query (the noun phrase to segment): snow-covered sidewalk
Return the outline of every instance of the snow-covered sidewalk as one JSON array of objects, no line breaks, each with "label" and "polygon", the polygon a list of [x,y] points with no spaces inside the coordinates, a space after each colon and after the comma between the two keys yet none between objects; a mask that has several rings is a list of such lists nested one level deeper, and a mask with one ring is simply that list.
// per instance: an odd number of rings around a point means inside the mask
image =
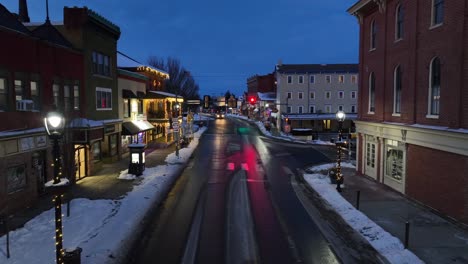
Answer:
[{"label": "snow-covered sidewalk", "polygon": [[[180,149],[178,158],[174,153],[167,156],[166,160],[168,164],[146,169],[141,177],[143,179],[124,198],[117,200],[101,200],[75,199],[71,201],[72,216],[63,218],[64,247],[69,249],[78,247],[82,248],[81,264],[111,263],[121,258],[133,236],[140,226],[140,222],[149,208],[163,199],[163,195],[177,177],[177,173],[185,164],[198,144],[199,138],[207,127],[203,127],[194,134],[194,138],[187,148]],[[11,264],[40,263],[55,263],[55,246],[54,208],[42,213],[30,221],[22,228],[10,232],[10,258],[6,258],[6,236],[0,237],[0,263]],[[133,175],[129,175],[124,171],[119,175],[122,180],[133,178]]]},{"label": "snow-covered sidewalk", "polygon": [[[356,232],[361,234],[375,249],[391,263],[406,264],[425,263],[410,251],[406,249],[399,239],[393,236],[376,224],[352,205],[336,191],[336,185],[332,185],[326,171],[336,166],[335,163],[322,164],[324,165],[310,167],[305,171],[312,172],[304,174],[304,178],[311,188],[313,188],[331,208],[339,214]],[[350,163],[342,163],[341,166],[347,168],[356,168]]]}]

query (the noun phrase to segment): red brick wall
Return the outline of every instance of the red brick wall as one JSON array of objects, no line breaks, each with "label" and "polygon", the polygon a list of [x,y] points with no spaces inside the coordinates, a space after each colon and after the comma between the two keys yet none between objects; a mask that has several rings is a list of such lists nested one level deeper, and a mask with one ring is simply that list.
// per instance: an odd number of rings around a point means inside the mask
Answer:
[{"label": "red brick wall", "polygon": [[[417,109],[416,122],[420,124],[447,126],[454,128],[460,127],[460,110],[462,79],[463,59],[465,46],[463,41],[464,7],[466,1],[462,0],[452,0],[450,1],[444,1],[445,6],[444,13],[444,20],[442,26],[430,29],[431,15],[431,1],[419,1],[418,28],[418,44],[416,52],[418,53],[417,65]],[[439,119],[427,119],[426,117],[428,104],[427,100],[429,83],[429,66],[432,59],[437,56],[441,61],[441,107]]]},{"label": "red brick wall", "polygon": [[[2,58],[0,68],[8,72],[8,83],[10,91],[14,91],[13,82],[18,72],[26,75],[37,74],[40,76],[40,83],[42,102],[42,113],[47,112],[53,101],[52,90],[53,78],[59,78],[62,82],[67,81],[79,80],[81,89],[80,96],[82,100],[80,109],[83,109],[85,104],[84,100],[83,61],[83,55],[80,53],[71,49],[54,46],[42,41],[16,33],[6,31],[0,31],[0,38],[2,41],[2,49],[0,49],[0,58]],[[31,128],[31,125],[38,125],[42,126],[42,121],[38,120],[39,114],[29,112],[25,113],[9,112],[4,114],[8,114],[10,119],[20,120],[23,122],[4,122],[0,123],[0,131],[5,130]],[[14,93],[9,93],[10,99],[14,112]],[[29,80],[25,80],[27,85],[29,85]],[[15,116],[22,118],[16,119]],[[81,115],[78,111],[77,115]]]},{"label": "red brick wall", "polygon": [[[458,219],[468,224],[468,180],[467,176],[468,168],[468,157],[418,146],[413,145],[409,145],[407,155],[406,188],[406,194],[411,197],[443,213]],[[437,164],[437,166],[430,166],[430,164]]]},{"label": "red brick wall", "polygon": [[[361,40],[360,75],[361,83],[359,91],[359,119],[364,121],[379,122],[383,121],[445,126],[456,128],[468,128],[468,92],[462,85],[468,81],[468,59],[466,54],[468,37],[468,27],[463,27],[467,22],[465,18],[467,2],[463,0],[445,1],[444,21],[442,26],[430,29],[431,15],[431,1],[394,1],[387,1],[386,10],[381,12],[375,7],[367,10],[363,17],[361,28]],[[431,61],[435,56],[439,57],[442,65],[441,102],[441,111],[438,119],[426,119],[428,105],[429,67]],[[392,117],[393,107],[393,75],[396,65],[401,65],[403,72],[402,111],[401,117]],[[376,109],[374,115],[367,115],[368,105],[369,75],[373,71],[376,78]],[[395,42],[395,9],[398,4],[402,4],[404,11],[404,34],[402,40]],[[370,26],[373,19],[377,24],[377,41],[375,50],[369,52],[370,44]]]},{"label": "red brick wall", "polygon": [[[385,48],[384,50],[385,42],[385,35],[384,31],[385,21],[385,17],[379,13],[377,8],[373,8],[374,12],[370,15],[363,18],[363,22],[361,26],[361,31],[363,31],[362,41],[360,44],[362,47],[362,51],[363,55],[360,64],[362,64],[362,71],[360,74],[360,79],[362,80],[362,84],[359,90],[360,101],[361,103],[358,108],[361,113],[361,120],[366,121],[383,121],[384,97],[384,78]],[[374,72],[375,78],[375,114],[371,115],[367,114],[368,110],[369,94],[369,77],[372,71]],[[370,29],[372,21],[375,21],[377,27],[376,46],[375,50],[370,51]]]}]

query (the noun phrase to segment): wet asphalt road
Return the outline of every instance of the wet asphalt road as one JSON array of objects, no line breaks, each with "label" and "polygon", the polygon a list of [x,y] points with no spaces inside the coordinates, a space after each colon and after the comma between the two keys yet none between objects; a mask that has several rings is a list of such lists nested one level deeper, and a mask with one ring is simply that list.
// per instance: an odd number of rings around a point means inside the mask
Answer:
[{"label": "wet asphalt road", "polygon": [[[256,250],[262,263],[339,263],[328,243],[303,207],[292,188],[290,179],[296,170],[312,164],[329,161],[323,154],[311,147],[281,142],[265,138],[259,135],[257,130],[244,122],[231,119],[209,121],[209,128],[204,134],[188,166],[176,183],[166,199],[154,212],[143,234],[130,255],[128,263],[213,263],[226,263],[227,250],[226,245],[226,216],[229,205],[227,197],[228,187],[232,179],[240,179],[232,176],[241,170],[245,171],[247,187],[253,227]],[[194,253],[188,259],[187,248],[195,248]]]}]

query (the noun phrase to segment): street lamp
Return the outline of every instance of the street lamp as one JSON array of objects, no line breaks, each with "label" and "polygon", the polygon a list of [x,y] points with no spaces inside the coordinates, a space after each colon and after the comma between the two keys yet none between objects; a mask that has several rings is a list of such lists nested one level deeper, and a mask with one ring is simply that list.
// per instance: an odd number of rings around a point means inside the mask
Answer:
[{"label": "street lamp", "polygon": [[62,136],[64,128],[65,120],[62,114],[58,112],[49,112],[44,119],[45,127],[50,139],[53,140],[53,157],[54,177],[52,183],[47,183],[46,187],[54,188],[52,192],[54,196],[53,200],[55,209],[55,234],[56,256],[56,264],[63,264],[64,262],[63,258],[64,254],[63,248],[62,217],[61,207],[64,188],[68,185],[68,181],[61,182],[61,170],[59,144],[59,140]]},{"label": "street lamp", "polygon": [[342,126],[344,119],[345,121],[346,114],[342,111],[338,111],[336,114],[336,119],[338,122],[338,139],[336,143],[337,149],[337,158],[336,175],[336,179],[337,187],[336,188],[338,192],[341,192],[341,185],[343,182],[343,176],[341,172],[341,164],[342,148],[343,144],[342,139]]}]

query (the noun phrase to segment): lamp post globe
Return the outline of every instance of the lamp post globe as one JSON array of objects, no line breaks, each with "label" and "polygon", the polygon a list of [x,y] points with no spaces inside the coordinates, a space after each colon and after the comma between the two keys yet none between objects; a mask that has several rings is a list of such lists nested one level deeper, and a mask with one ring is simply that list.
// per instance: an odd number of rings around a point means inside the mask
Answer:
[{"label": "lamp post globe", "polygon": [[339,122],[343,122],[344,121],[346,116],[345,112],[341,111],[338,111],[336,114],[336,118]]},{"label": "lamp post globe", "polygon": [[44,122],[46,130],[49,136],[60,136],[62,135],[65,122],[64,116],[59,112],[53,111],[54,112],[49,112],[44,119]]}]

